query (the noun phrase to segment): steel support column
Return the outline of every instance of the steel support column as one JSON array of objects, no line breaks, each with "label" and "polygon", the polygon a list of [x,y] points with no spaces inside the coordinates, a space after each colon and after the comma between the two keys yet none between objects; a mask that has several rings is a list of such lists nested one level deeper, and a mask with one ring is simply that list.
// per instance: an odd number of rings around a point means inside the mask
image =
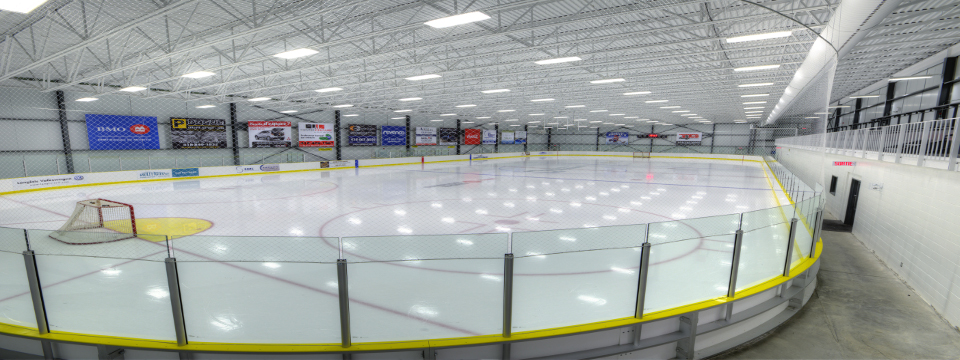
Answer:
[{"label": "steel support column", "polygon": [[499,129],[499,124],[494,124],[494,129],[497,134],[496,139],[494,146],[494,153],[499,153],[500,134]]},{"label": "steel support column", "polygon": [[[956,79],[956,70],[958,57],[954,56],[955,57],[946,57],[943,62],[942,73],[937,105],[940,106],[948,105],[951,99],[952,91],[954,84],[952,81]],[[935,119],[945,119],[949,117],[949,108],[945,107],[937,110]]]},{"label": "steel support column", "polygon": [[[63,152],[65,159],[67,173],[75,173],[72,151],[69,133],[69,129],[67,119],[67,114],[65,104],[64,92],[59,90],[56,93],[56,99],[58,112],[58,116],[61,134],[62,146]],[[92,171],[89,168],[88,171]]]},{"label": "steel support column", "polygon": [[526,138],[524,139],[523,146],[523,150],[525,153],[528,152],[528,145],[527,145],[529,141],[528,140],[529,138],[528,125],[524,125],[524,131],[526,135]]},{"label": "steel support column", "polygon": [[[411,146],[411,136],[413,135],[411,132],[411,119],[410,115],[405,115],[406,137],[406,154],[403,156],[409,156],[409,154]],[[415,139],[415,135],[413,138]]]},{"label": "steel support column", "polygon": [[342,145],[341,130],[341,110],[335,110],[334,113],[334,128],[335,132],[334,136],[335,140],[335,148],[336,160],[342,160],[342,153],[341,149]]},{"label": "steel support column", "polygon": [[239,138],[238,133],[239,129],[239,125],[237,117],[237,109],[235,103],[229,103],[229,113],[231,128],[232,151],[233,157],[233,162],[235,167],[241,165],[241,161],[239,149]]},{"label": "steel support column", "polygon": [[886,89],[886,97],[884,103],[883,113],[882,116],[887,117],[891,115],[893,102],[895,97],[895,90],[897,82],[889,82]]},{"label": "steel support column", "polygon": [[461,120],[457,118],[456,123],[457,142],[456,147],[456,155],[460,155],[461,153],[461,146],[463,135],[461,127]]}]

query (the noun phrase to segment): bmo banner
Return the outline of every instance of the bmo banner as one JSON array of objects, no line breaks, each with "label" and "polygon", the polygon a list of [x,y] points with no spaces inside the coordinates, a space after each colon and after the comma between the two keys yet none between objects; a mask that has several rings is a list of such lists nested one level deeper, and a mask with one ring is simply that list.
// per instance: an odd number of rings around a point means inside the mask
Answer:
[{"label": "bmo banner", "polygon": [[122,116],[116,115],[85,114],[89,146],[90,150],[123,150],[146,149],[159,149],[158,123],[156,117]]},{"label": "bmo banner", "polygon": [[464,129],[464,144],[469,145],[482,145],[482,129]]},{"label": "bmo banner", "polygon": [[405,126],[381,126],[381,145],[385,146],[406,145],[407,139],[406,129]]},{"label": "bmo banner", "polygon": [[679,133],[678,131],[676,142],[677,145],[700,145],[702,138],[702,133],[696,132],[698,133]]}]

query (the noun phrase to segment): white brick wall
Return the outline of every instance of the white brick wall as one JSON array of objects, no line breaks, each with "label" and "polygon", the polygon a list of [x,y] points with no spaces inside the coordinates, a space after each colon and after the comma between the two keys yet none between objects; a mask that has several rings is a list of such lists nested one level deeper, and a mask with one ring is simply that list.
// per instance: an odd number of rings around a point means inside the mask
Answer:
[{"label": "white brick wall", "polygon": [[[827,194],[827,210],[842,221],[845,214],[851,179],[859,179],[861,183],[853,234],[862,241],[907,282],[953,326],[960,326],[960,173],[943,170],[883,162],[832,154],[827,154],[784,147],[778,151],[778,161],[811,185],[817,181],[829,190],[830,176],[838,176],[837,195]],[[857,161],[856,167],[833,167],[833,161]],[[882,191],[870,189],[875,182],[883,185]]]}]

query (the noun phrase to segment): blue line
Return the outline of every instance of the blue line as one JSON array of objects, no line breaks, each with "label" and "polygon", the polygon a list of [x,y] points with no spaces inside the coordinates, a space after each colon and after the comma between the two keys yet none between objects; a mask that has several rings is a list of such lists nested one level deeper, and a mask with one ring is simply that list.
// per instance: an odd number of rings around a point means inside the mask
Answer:
[{"label": "blue line", "polygon": [[[752,188],[730,187],[703,185],[686,185],[666,183],[641,182],[627,181],[602,180],[588,179],[558,178],[530,176],[521,176],[513,175],[512,177],[534,178],[539,179],[564,180],[593,181],[600,182],[617,183],[640,184],[648,184],[685,187],[700,187],[725,189],[748,190],[754,190],[769,191],[769,188]],[[410,171],[449,174],[458,174],[458,173],[436,171],[418,170],[406,170]],[[501,175],[478,173],[460,173],[459,174],[469,174],[490,176],[499,177],[505,177],[505,175]]]}]

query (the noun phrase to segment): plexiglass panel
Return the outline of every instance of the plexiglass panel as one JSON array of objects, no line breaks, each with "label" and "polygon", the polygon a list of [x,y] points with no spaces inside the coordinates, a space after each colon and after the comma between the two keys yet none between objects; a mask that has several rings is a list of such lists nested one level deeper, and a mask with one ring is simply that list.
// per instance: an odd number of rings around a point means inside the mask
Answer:
[{"label": "plexiglass panel", "polygon": [[778,276],[782,275],[785,260],[789,229],[789,225],[783,211],[790,210],[783,207],[752,211],[743,214],[744,230],[739,268],[738,272],[737,291],[750,287]]},{"label": "plexiglass panel", "polygon": [[[61,244],[49,237],[51,231],[41,230],[30,230],[28,234],[31,246],[36,249],[37,267],[42,286],[47,317],[51,331],[58,331],[165,340],[175,340],[169,292],[164,263],[162,262],[166,249],[163,243],[155,243],[137,238],[118,241],[106,244],[73,245]],[[98,250],[102,257],[92,257]],[[87,256],[67,255],[73,253],[81,253]]]},{"label": "plexiglass panel", "polygon": [[814,225],[814,215],[811,215],[811,211],[814,207],[814,203],[818,200],[815,198],[809,198],[796,204],[798,223],[795,238],[795,243],[797,244],[796,255],[793,260],[795,263],[801,261],[809,256],[813,239]]},{"label": "plexiglass panel", "polygon": [[697,302],[726,295],[731,268],[733,245],[739,224],[739,214],[727,215],[654,224],[651,224],[651,241],[655,233],[665,236],[651,247],[649,271],[644,313],[648,313]]},{"label": "plexiglass panel", "polygon": [[36,328],[36,318],[33,311],[32,302],[22,253],[26,250],[24,238],[24,231],[20,229],[0,228],[0,279],[0,323],[30,327]]},{"label": "plexiglass panel", "polygon": [[343,238],[344,257],[349,261],[348,272],[353,342],[360,342],[447,338],[502,333],[502,312],[504,255],[508,241],[508,233],[488,234]]},{"label": "plexiglass panel", "polygon": [[340,343],[340,329],[336,263],[338,242],[336,238],[284,237],[230,237],[193,236],[172,240],[172,246],[177,257],[181,295],[187,332],[191,341],[257,343]]}]

